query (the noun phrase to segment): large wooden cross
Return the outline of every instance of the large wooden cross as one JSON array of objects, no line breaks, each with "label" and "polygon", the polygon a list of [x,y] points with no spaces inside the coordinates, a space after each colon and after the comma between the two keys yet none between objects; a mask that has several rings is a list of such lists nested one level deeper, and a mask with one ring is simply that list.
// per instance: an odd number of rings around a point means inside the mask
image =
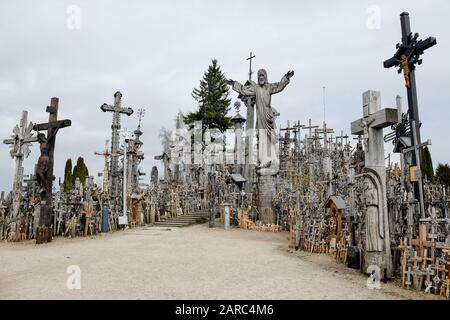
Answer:
[{"label": "large wooden cross", "polygon": [[418,247],[419,256],[423,258],[425,258],[426,248],[431,248],[434,246],[434,242],[429,240],[427,240],[427,225],[425,224],[420,224],[419,227],[419,238],[417,239],[413,239],[411,242],[412,245]]},{"label": "large wooden cross", "polygon": [[[415,74],[415,66],[423,64],[421,57],[426,50],[436,45],[437,41],[435,37],[430,37],[424,40],[418,40],[419,34],[411,32],[409,13],[404,12],[400,15],[402,34],[402,42],[397,45],[397,50],[393,57],[384,62],[384,68],[398,67],[400,74],[403,70],[408,99],[408,109],[411,134],[414,126],[416,134],[412,138],[412,146],[417,146],[421,143],[420,128],[421,123],[419,117],[417,93]],[[419,194],[419,187],[422,183],[420,178],[418,182],[414,182],[415,196],[417,200],[421,201]],[[412,153],[412,165],[415,166],[420,162],[420,155]]]},{"label": "large wooden cross", "polygon": [[[54,177],[53,174],[55,141],[58,130],[65,127],[71,126],[71,120],[57,120],[59,99],[54,97],[53,97],[50,104],[45,111],[49,113],[49,120],[47,123],[35,124],[32,129],[38,132],[38,141],[40,145],[41,154],[38,161],[37,170],[37,179],[40,187],[41,201],[39,224],[36,237],[36,244],[50,242],[52,238],[51,218],[52,212],[52,185]],[[41,131],[47,131],[47,136],[39,132]]]}]

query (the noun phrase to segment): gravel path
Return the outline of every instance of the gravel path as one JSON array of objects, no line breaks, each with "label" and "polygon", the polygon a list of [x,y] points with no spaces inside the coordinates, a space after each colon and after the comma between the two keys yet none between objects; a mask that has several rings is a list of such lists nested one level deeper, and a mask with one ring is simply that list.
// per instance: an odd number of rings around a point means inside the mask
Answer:
[{"label": "gravel path", "polygon": [[[265,233],[236,229],[226,232],[220,228],[210,229],[205,225],[198,225],[187,228],[173,229],[151,227],[139,228],[92,238],[58,239],[49,244],[37,246],[32,241],[20,243],[0,243],[0,299],[195,299],[415,299],[432,298],[422,294],[404,290],[391,283],[382,285],[381,290],[370,290],[366,288],[366,278],[357,271],[349,269],[325,255],[313,255],[300,252],[292,253],[287,250],[287,233]],[[68,277],[67,268],[72,265],[78,265],[81,271],[81,288],[69,290],[66,284]]]}]

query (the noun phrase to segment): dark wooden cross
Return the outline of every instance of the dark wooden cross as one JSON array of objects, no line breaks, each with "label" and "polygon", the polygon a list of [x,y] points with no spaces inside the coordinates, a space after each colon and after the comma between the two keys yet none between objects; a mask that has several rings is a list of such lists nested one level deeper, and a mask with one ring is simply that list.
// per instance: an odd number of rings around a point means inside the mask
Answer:
[{"label": "dark wooden cross", "polygon": [[[423,64],[421,57],[426,50],[437,44],[436,38],[430,37],[424,40],[418,40],[419,34],[417,33],[413,34],[411,30],[409,13],[404,12],[400,15],[402,34],[402,42],[396,45],[397,51],[392,58],[388,59],[383,63],[385,68],[399,67],[398,73],[404,72],[405,85],[407,89],[408,103],[408,109],[411,132],[413,132],[412,126],[415,126],[416,135],[412,139],[412,146],[416,146],[421,143],[420,128],[421,123],[419,117],[417,93],[415,73],[415,66]],[[416,199],[419,200],[419,185],[420,181],[414,183],[415,194]],[[412,159],[412,165],[415,166],[420,162],[420,154],[418,159],[413,152]]]},{"label": "dark wooden cross", "polygon": [[[41,154],[38,160],[37,169],[37,180],[40,187],[41,203],[39,224],[36,237],[36,244],[50,242],[52,238],[51,218],[52,212],[52,186],[54,178],[53,174],[55,141],[58,130],[65,127],[71,126],[71,120],[57,120],[59,99],[54,97],[53,97],[50,104],[45,111],[49,113],[49,120],[47,123],[35,124],[32,129],[38,132],[38,141],[40,145]],[[39,132],[41,131],[47,131],[47,136]]]},{"label": "dark wooden cross", "polygon": [[250,56],[245,60],[249,60],[249,81],[251,81],[253,72],[252,69],[252,59],[256,57],[256,56],[251,53],[253,52],[250,52]]}]

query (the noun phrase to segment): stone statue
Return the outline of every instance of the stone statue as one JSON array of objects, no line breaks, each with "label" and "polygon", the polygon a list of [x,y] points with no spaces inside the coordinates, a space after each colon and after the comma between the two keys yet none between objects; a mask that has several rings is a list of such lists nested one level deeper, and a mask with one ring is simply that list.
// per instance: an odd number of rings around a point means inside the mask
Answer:
[{"label": "stone statue", "polygon": [[366,252],[379,252],[383,251],[383,241],[380,235],[380,211],[379,191],[371,178],[366,178],[364,182],[365,188],[365,193],[366,215],[365,219],[366,235]]},{"label": "stone statue", "polygon": [[250,80],[245,86],[238,82],[230,79],[226,82],[232,86],[233,90],[246,97],[255,97],[257,118],[256,123],[256,128],[258,136],[258,162],[261,167],[274,169],[278,172],[278,166],[279,162],[278,155],[278,149],[276,145],[278,139],[276,131],[275,117],[279,114],[271,105],[271,96],[280,92],[289,84],[290,78],[294,75],[294,71],[287,72],[280,82],[274,83],[269,83],[266,70],[260,69],[257,74],[258,78],[258,84]]},{"label": "stone statue", "polygon": [[154,166],[152,167],[151,176],[151,184],[153,185],[157,185],[158,183],[158,178],[159,180],[158,174],[158,170],[156,166]]},{"label": "stone statue", "polygon": [[364,132],[363,135],[364,150],[366,150],[366,152],[369,148],[369,129],[370,125],[376,120],[373,119],[369,121],[368,122],[365,118],[361,119],[361,123],[360,126],[363,127]]}]

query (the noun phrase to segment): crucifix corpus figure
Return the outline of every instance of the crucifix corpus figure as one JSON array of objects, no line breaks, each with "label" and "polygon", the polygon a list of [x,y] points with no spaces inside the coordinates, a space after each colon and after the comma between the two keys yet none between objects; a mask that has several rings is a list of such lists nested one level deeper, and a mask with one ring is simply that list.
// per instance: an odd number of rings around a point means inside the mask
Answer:
[{"label": "crucifix corpus figure", "polygon": [[[53,209],[52,206],[52,186],[54,178],[53,174],[54,154],[56,135],[61,128],[71,126],[71,120],[57,120],[59,98],[52,98],[50,106],[48,106],[46,110],[49,114],[49,123],[35,124],[32,129],[38,132],[37,138],[40,145],[40,150],[41,154],[38,160],[37,169],[37,181],[39,185],[41,201],[39,223],[36,235],[36,244],[51,242],[52,238],[52,220],[51,218]],[[39,131],[47,130],[47,136]]]},{"label": "crucifix corpus figure", "polygon": [[[37,138],[40,145],[40,151],[41,153],[38,159],[36,176],[38,184],[40,187],[39,193],[41,194],[41,199],[44,199],[46,195],[46,183],[49,179],[50,159],[50,152],[52,145],[54,148],[54,141],[59,128],[59,123],[46,137],[44,133],[38,133]],[[50,178],[53,180],[53,177]]]},{"label": "crucifix corpus figure", "polygon": [[278,171],[279,163],[278,155],[276,126],[275,119],[278,114],[276,110],[271,105],[271,96],[280,92],[289,84],[290,78],[294,75],[294,71],[287,72],[283,77],[280,82],[274,83],[269,83],[266,70],[261,69],[257,72],[258,82],[249,81],[245,86],[238,82],[230,79],[226,82],[231,86],[233,90],[242,95],[248,97],[255,97],[256,103],[256,115],[257,113],[256,127],[258,138],[258,165],[262,168],[268,168],[273,169],[275,175]]}]

